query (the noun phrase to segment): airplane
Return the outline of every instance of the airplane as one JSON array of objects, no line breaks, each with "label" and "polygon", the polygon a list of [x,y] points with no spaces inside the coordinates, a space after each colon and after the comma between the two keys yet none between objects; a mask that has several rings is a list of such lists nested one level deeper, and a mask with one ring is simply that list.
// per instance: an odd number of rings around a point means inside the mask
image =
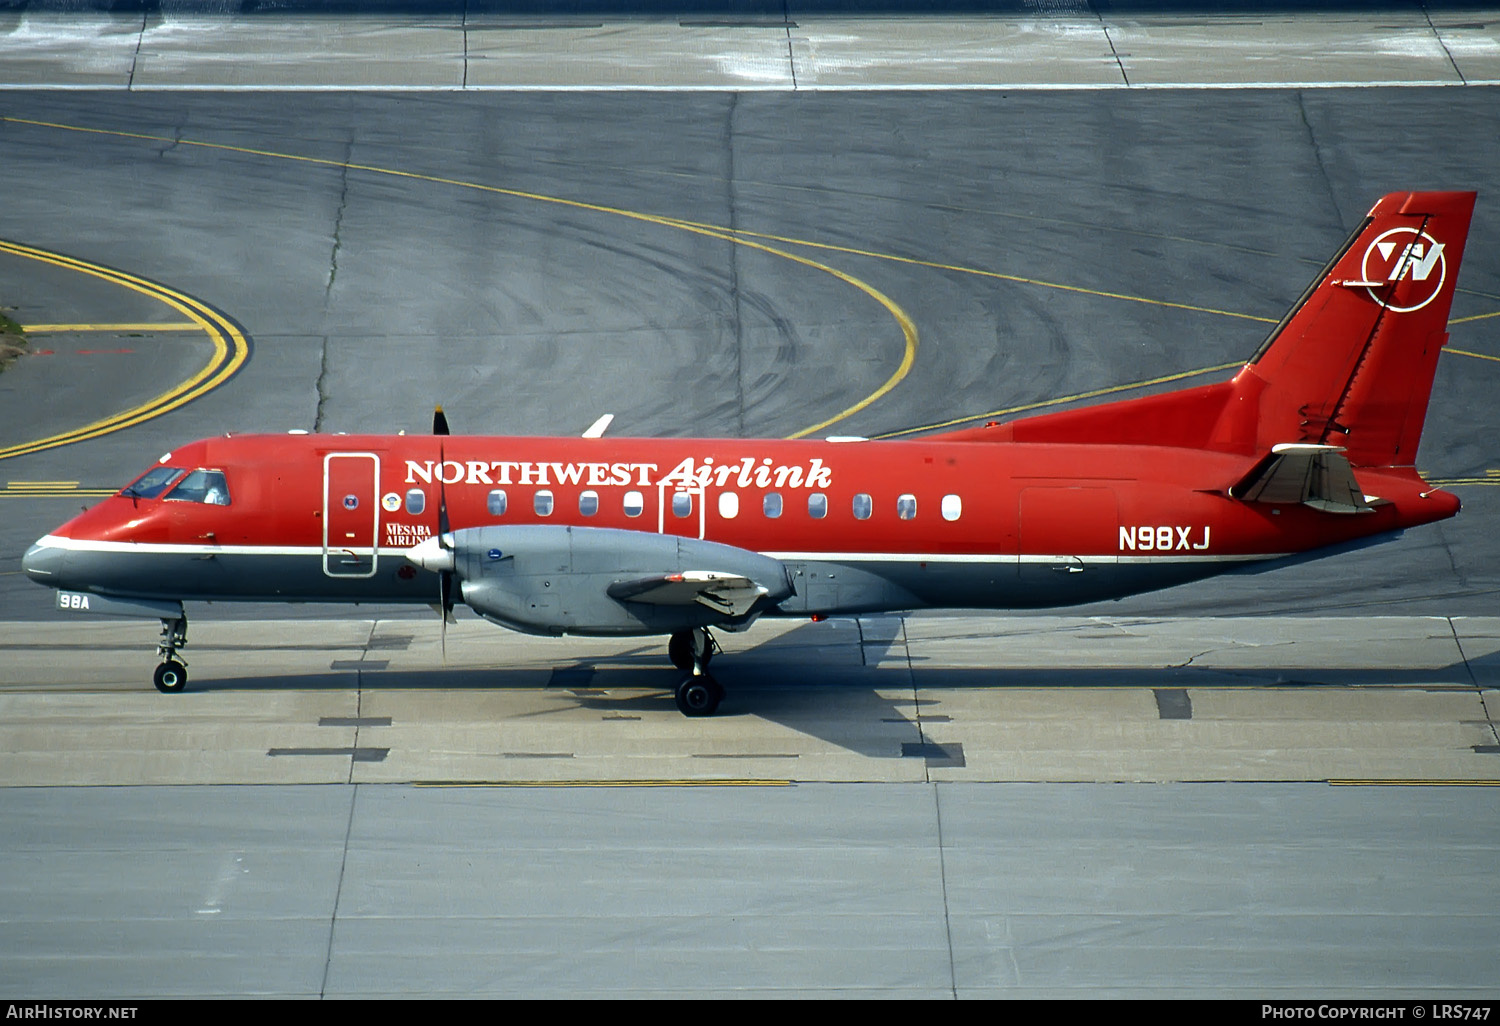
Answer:
[{"label": "airplane", "polygon": [[713,630],[741,631],[762,616],[810,618],[934,607],[1030,609],[1085,603],[1346,551],[1458,513],[1459,499],[1424,482],[1414,464],[1475,200],[1474,192],[1400,192],[1381,199],[1242,368],[1226,381],[899,441],[606,438],[602,421],[581,438],[453,436],[440,406],[430,435],[233,434],[193,442],[169,452],[125,488],[36,541],[22,559],[27,576],[56,590],[59,609],[161,619],[155,687],[170,694],[186,688],[184,601],[425,602],[449,622],[457,602],[497,625],[536,635],[667,635],[669,660],[683,672],[673,696],[688,717],[714,714],[725,694],[707,667],[718,649]]}]

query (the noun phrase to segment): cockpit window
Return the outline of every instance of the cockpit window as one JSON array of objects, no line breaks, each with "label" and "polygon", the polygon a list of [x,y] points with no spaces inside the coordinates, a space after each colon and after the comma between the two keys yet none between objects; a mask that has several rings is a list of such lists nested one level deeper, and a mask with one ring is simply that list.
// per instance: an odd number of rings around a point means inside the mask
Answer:
[{"label": "cockpit window", "polygon": [[124,497],[155,498],[168,488],[183,472],[182,468],[158,466],[145,473],[133,483],[119,493]]},{"label": "cockpit window", "polygon": [[224,474],[218,471],[200,469],[192,471],[165,497],[169,500],[189,501],[215,505],[230,505],[230,498]]}]

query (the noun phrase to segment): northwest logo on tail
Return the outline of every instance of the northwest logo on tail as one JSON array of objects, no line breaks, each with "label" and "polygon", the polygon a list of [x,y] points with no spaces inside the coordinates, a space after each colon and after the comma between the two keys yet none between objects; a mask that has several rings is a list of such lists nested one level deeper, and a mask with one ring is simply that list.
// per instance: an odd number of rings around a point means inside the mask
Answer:
[{"label": "northwest logo on tail", "polygon": [[1366,249],[1362,264],[1362,284],[1369,286],[1368,291],[1377,302],[1387,303],[1389,311],[1403,313],[1416,311],[1426,306],[1441,292],[1446,274],[1444,246],[1426,233],[1407,227],[1398,227],[1382,233]]}]

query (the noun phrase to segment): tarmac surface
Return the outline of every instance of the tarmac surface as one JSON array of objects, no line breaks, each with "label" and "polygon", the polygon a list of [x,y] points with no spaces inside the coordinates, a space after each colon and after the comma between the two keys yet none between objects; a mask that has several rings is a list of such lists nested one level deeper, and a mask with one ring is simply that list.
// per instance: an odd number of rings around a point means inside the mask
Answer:
[{"label": "tarmac surface", "polygon": [[[1413,8],[1371,20],[1327,10],[1312,18],[1123,18],[1088,7],[1059,19],[866,19],[846,28],[785,7],[774,24],[702,25],[698,17],[557,25],[343,20],[335,61],[305,54],[308,22],[240,17],[209,32],[164,14],[44,18],[46,4],[0,10],[0,144],[8,181],[0,213],[0,307],[30,330],[33,351],[0,374],[0,820],[0,995],[103,997],[193,995],[1492,996],[1497,706],[1496,376],[1500,374],[1500,215],[1489,200],[1500,163],[1493,14]],[[1204,380],[1245,358],[1379,194],[1422,187],[1478,188],[1480,198],[1418,464],[1465,499],[1460,517],[1365,552],[1054,615],[879,617],[757,624],[714,664],[731,697],[709,722],[677,715],[661,643],[529,640],[462,618],[445,640],[429,610],[190,606],[190,692],[166,697],[149,689],[155,623],[71,619],[18,573],[25,545],[180,442],[226,430],[422,431],[438,401],[461,433],[575,434],[609,411],[616,435],[890,434],[1097,395],[1126,396]],[[892,305],[917,325],[916,362],[896,388],[853,413],[895,371],[907,342]],[[1339,88],[1350,81],[1432,83],[1421,87]]]},{"label": "tarmac surface", "polygon": [[1500,82],[1500,26],[1492,10],[1466,3],[1175,3],[1044,0],[904,3],[840,0],[516,3],[444,2],[421,3],[297,0],[270,5],[232,0],[167,0],[161,4],[9,0],[0,11],[0,87],[44,83],[58,88],[197,89],[605,89],[772,90],[1152,88],[1235,88],[1258,85],[1474,85]]}]

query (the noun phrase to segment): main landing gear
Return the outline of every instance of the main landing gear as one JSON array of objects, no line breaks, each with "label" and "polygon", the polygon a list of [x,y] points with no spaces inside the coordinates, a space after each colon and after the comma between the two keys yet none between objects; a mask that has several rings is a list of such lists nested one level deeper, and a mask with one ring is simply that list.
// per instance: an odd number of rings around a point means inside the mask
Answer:
[{"label": "main landing gear", "polygon": [[178,658],[177,649],[187,644],[187,620],[185,616],[171,619],[163,618],[161,638],[158,645],[158,654],[163,660],[154,673],[153,681],[156,688],[163,693],[179,693],[185,690],[188,677],[184,660]]},{"label": "main landing gear", "polygon": [[675,689],[675,700],[680,711],[687,716],[708,716],[714,713],[724,697],[724,689],[707,671],[707,664],[720,649],[706,627],[676,632],[671,636],[668,647],[669,657],[674,666],[687,672]]}]

